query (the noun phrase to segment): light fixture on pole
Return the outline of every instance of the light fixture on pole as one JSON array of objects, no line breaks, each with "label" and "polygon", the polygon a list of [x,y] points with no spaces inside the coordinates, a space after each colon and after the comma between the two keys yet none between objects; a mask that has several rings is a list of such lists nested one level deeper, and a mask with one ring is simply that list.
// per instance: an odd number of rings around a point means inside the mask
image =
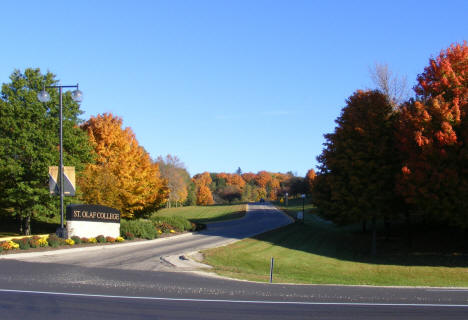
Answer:
[{"label": "light fixture on pole", "polygon": [[44,86],[43,90],[37,94],[38,101],[45,103],[50,101],[50,97],[49,93],[44,89],[49,88],[59,88],[59,121],[60,125],[59,134],[59,150],[60,154],[59,169],[59,183],[60,203],[61,223],[60,227],[57,231],[57,235],[63,238],[67,237],[65,228],[64,227],[64,188],[63,183],[64,179],[63,172],[64,167],[63,166],[63,118],[62,95],[62,88],[75,88],[71,95],[73,100],[77,102],[81,102],[83,97],[83,93],[79,89],[79,85],[67,86],[58,85],[52,86]]}]

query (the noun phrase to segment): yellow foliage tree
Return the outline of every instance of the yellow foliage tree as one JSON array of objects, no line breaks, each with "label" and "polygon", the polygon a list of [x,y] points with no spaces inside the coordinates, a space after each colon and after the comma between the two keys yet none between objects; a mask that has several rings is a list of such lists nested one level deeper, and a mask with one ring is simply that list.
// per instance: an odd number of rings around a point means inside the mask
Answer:
[{"label": "yellow foliage tree", "polygon": [[203,172],[205,173],[195,175],[193,178],[193,182],[195,183],[196,187],[197,205],[210,205],[214,204],[212,193],[209,187],[212,182],[211,176],[210,176],[209,172]]},{"label": "yellow foliage tree", "polygon": [[78,182],[83,194],[82,198],[85,202],[111,206],[121,211],[123,217],[131,218],[138,214],[157,209],[167,201],[167,190],[166,181],[161,178],[158,164],[152,162],[149,155],[138,143],[132,130],[128,127],[122,130],[122,119],[106,113],[91,118],[81,126],[88,133],[89,139],[97,155],[96,163],[88,165]]}]

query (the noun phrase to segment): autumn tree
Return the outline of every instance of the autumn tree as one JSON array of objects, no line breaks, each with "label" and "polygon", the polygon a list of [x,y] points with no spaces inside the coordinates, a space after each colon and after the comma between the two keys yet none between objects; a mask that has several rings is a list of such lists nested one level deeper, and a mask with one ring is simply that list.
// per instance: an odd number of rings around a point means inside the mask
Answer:
[{"label": "autumn tree", "polygon": [[452,101],[455,107],[465,106],[468,98],[468,46],[466,41],[462,44],[453,44],[445,50],[442,50],[438,57],[429,59],[429,64],[424,70],[424,72],[417,77],[418,83],[414,89],[415,91],[422,100],[430,98],[434,98],[441,95],[445,101]]},{"label": "autumn tree", "polygon": [[266,171],[261,171],[257,173],[254,179],[257,185],[261,188],[266,189],[266,188],[268,184],[272,179],[272,178],[271,174]]},{"label": "autumn tree", "polygon": [[211,191],[210,188],[210,184],[212,183],[212,179],[210,173],[208,172],[203,172],[205,173],[195,175],[193,178],[193,181],[196,187],[197,205],[210,205],[214,204],[213,196]]},{"label": "autumn tree", "polygon": [[167,181],[167,185],[169,192],[169,197],[167,203],[168,208],[173,204],[178,205],[184,203],[187,199],[189,191],[188,187],[191,182],[190,176],[186,169],[184,164],[180,160],[177,156],[168,155],[164,158],[160,157],[159,156],[156,162],[158,163],[160,169],[161,175]]},{"label": "autumn tree", "polygon": [[313,195],[313,201],[319,208],[322,216],[333,221],[338,224],[345,224],[362,221],[371,221],[373,230],[372,245],[372,254],[376,253],[376,227],[377,219],[390,215],[394,196],[394,176],[396,164],[393,157],[394,151],[392,124],[392,105],[385,95],[378,91],[358,91],[347,100],[340,116],[336,121],[337,125],[334,133],[325,135],[325,147],[322,153],[318,158],[321,178],[317,189],[317,193]]},{"label": "autumn tree", "polygon": [[129,127],[122,129],[122,119],[106,113],[91,118],[82,125],[82,129],[86,132],[97,156],[96,164],[89,164],[79,182],[83,194],[82,199],[88,203],[95,203],[113,207],[121,211],[123,217],[132,218],[156,210],[166,202],[168,194],[166,182],[160,175],[158,164],[152,162],[149,155],[138,143],[132,131]]},{"label": "autumn tree", "polygon": [[398,176],[397,190],[405,200],[410,214],[418,216],[427,220],[448,223],[468,228],[468,206],[466,202],[466,196],[468,192],[468,172],[466,164],[468,160],[468,121],[467,117],[468,105],[468,47],[465,41],[463,44],[455,44],[440,53],[438,57],[430,60],[423,73],[418,76],[418,83],[415,89],[418,100],[407,103],[402,109],[399,115],[396,130],[397,144],[399,152],[402,158],[401,170]]},{"label": "autumn tree", "polygon": [[[51,217],[59,213],[57,198],[50,196],[49,191],[48,167],[59,164],[59,120],[58,91],[53,89],[47,89],[51,99],[49,103],[42,103],[37,98],[37,93],[45,87],[59,83],[55,75],[51,73],[42,74],[39,69],[27,69],[23,72],[16,70],[10,75],[10,82],[2,85],[0,104],[0,210],[10,215],[18,218],[20,232],[24,234],[31,234],[31,217],[36,216],[47,216]],[[91,147],[88,142],[87,137],[78,127],[81,121],[79,117],[82,113],[78,104],[72,100],[70,92],[64,92],[63,97],[63,144],[64,166],[74,166],[79,176],[86,163],[92,162]],[[65,197],[65,204],[70,202],[70,197]]]},{"label": "autumn tree", "polygon": [[287,183],[288,189],[288,193],[290,196],[297,197],[301,195],[302,194],[309,193],[306,191],[308,191],[305,179],[301,177],[295,176],[291,176]]},{"label": "autumn tree", "polygon": [[245,173],[241,174],[241,175],[243,179],[246,183],[251,184],[255,183],[255,179],[256,175],[254,173],[248,172],[249,173]]},{"label": "autumn tree", "polygon": [[309,169],[311,170],[308,170],[305,177],[305,181],[306,185],[307,193],[311,193],[313,188],[313,184],[316,177],[316,174],[314,169]]},{"label": "autumn tree", "polygon": [[240,200],[242,195],[242,191],[239,186],[235,185],[229,185],[222,188],[219,192],[219,196],[224,200],[229,202],[230,203],[235,200]]}]

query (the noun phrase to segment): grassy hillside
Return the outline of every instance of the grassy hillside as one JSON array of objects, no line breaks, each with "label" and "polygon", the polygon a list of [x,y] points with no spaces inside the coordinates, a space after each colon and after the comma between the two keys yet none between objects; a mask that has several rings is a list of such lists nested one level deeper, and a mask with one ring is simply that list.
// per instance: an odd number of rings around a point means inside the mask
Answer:
[{"label": "grassy hillside", "polygon": [[[405,246],[403,237],[395,231],[394,235],[386,238],[381,229],[378,245],[379,254],[375,257],[369,256],[370,242],[370,234],[362,232],[360,226],[337,227],[332,224],[317,217],[313,212],[306,214],[305,223],[296,223],[252,238],[237,242],[228,246],[205,251],[205,262],[214,266],[217,273],[236,278],[260,281],[269,281],[270,258],[275,257],[274,282],[323,284],[387,285],[408,286],[459,286],[468,287],[468,250],[460,241],[457,236],[446,232],[415,234],[415,240],[412,249]],[[444,240],[452,242],[448,246],[443,244]]]}]

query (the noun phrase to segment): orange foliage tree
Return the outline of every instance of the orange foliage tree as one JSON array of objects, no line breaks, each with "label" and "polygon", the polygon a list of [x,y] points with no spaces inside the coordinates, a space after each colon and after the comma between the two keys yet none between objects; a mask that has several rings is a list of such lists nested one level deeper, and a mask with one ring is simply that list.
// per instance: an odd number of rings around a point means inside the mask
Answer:
[{"label": "orange foliage tree", "polygon": [[453,45],[442,51],[438,57],[429,61],[429,65],[418,78],[418,85],[414,88],[420,100],[405,105],[401,110],[397,124],[396,136],[402,161],[401,171],[398,176],[397,190],[405,200],[408,206],[410,213],[423,215],[432,220],[447,222],[468,228],[468,205],[465,198],[468,193],[468,170],[466,164],[468,160],[468,47],[465,41],[464,44]]},{"label": "orange foliage tree", "polygon": [[313,184],[316,177],[316,174],[314,170],[312,169],[310,169],[306,174],[305,179],[306,183],[309,193],[313,192],[312,191]]},{"label": "orange foliage tree", "polygon": [[266,171],[259,171],[255,177],[255,181],[257,185],[261,188],[267,189],[266,188],[268,184],[272,179],[272,178],[271,174]]},{"label": "orange foliage tree", "polygon": [[123,217],[131,218],[159,208],[167,200],[167,192],[166,181],[161,178],[158,165],[152,162],[148,154],[138,143],[132,130],[128,127],[122,130],[122,119],[106,113],[91,118],[82,125],[82,129],[88,133],[89,140],[97,155],[96,163],[88,165],[78,182],[83,194],[82,198],[85,202],[111,206],[121,211]]},{"label": "orange foliage tree", "polygon": [[241,189],[244,187],[246,182],[245,181],[240,174],[226,174],[226,184],[229,186],[236,186],[240,188]]},{"label": "orange foliage tree", "polygon": [[255,180],[256,175],[254,173],[248,172],[250,173],[244,173],[241,175],[243,179],[246,183],[248,183],[252,184]]},{"label": "orange foliage tree", "polygon": [[203,172],[205,173],[195,175],[193,178],[193,182],[195,183],[196,189],[197,205],[210,205],[214,204],[213,196],[209,187],[212,182],[212,180],[209,172]]}]

